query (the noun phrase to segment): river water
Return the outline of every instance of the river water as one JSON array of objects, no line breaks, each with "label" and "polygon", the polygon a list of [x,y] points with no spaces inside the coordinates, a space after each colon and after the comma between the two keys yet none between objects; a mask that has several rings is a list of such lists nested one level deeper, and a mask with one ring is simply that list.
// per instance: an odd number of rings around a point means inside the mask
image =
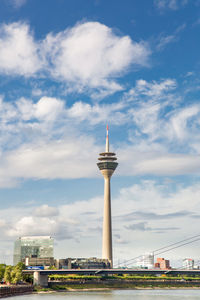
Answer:
[{"label": "river water", "polygon": [[7,299],[12,300],[70,300],[127,300],[131,299],[136,300],[179,300],[183,299],[195,300],[200,299],[200,290],[194,290],[189,290],[120,290],[98,291],[88,291],[68,292],[64,292],[48,294],[36,294],[20,296],[10,297]]}]

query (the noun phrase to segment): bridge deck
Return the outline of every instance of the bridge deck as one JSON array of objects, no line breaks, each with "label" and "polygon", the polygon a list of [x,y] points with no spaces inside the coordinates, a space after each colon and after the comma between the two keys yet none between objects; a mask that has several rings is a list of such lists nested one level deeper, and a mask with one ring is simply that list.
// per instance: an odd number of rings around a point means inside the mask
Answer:
[{"label": "bridge deck", "polygon": [[200,270],[182,270],[176,269],[170,270],[148,269],[61,269],[59,270],[23,270],[24,275],[25,274],[33,274],[34,272],[38,272],[42,275],[51,275],[56,274],[65,275],[69,274],[90,275],[101,275],[118,274],[122,275],[123,274],[149,274],[153,275],[160,274],[165,274],[176,275],[180,274],[185,275],[192,275],[190,276],[196,275],[200,275]]}]

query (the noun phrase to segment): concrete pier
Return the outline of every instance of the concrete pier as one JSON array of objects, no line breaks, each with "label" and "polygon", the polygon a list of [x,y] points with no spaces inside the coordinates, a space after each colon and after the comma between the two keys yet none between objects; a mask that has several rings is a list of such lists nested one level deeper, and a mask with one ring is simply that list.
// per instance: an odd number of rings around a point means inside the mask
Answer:
[{"label": "concrete pier", "polygon": [[44,274],[43,274],[39,271],[34,271],[33,276],[33,284],[36,285],[43,287],[48,287],[48,275]]}]

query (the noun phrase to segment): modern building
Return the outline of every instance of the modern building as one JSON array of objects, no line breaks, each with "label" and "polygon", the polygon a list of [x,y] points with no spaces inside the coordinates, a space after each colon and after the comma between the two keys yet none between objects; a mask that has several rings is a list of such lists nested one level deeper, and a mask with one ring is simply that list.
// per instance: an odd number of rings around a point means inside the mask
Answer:
[{"label": "modern building", "polygon": [[157,258],[157,260],[154,266],[156,267],[154,268],[158,268],[162,270],[169,270],[171,269],[170,265],[170,261],[168,260],[163,259],[165,258]]},{"label": "modern building", "polygon": [[117,159],[115,155],[117,155],[114,153],[109,151],[109,144],[108,125],[107,128],[106,147],[105,152],[99,153],[100,157],[97,159],[101,162],[97,163],[99,169],[104,177],[104,207],[103,228],[103,233],[102,254],[102,258],[108,260],[110,263],[111,268],[113,266],[112,247],[112,237],[111,204],[111,198],[110,183],[110,179],[116,168],[118,164],[116,161]]},{"label": "modern building", "polygon": [[104,259],[101,259],[94,257],[90,258],[73,258],[59,259],[55,260],[55,265],[56,269],[105,269],[110,268],[110,264],[108,260]]},{"label": "modern building", "polygon": [[25,264],[25,259],[26,257],[33,258],[49,258],[55,256],[53,255],[54,249],[54,241],[52,237],[48,236],[28,236],[24,237],[19,237],[15,242],[14,247],[14,251],[13,264],[15,265],[19,262],[24,262]]},{"label": "modern building", "polygon": [[185,258],[184,260],[183,258],[183,269],[190,270],[194,269],[194,260],[189,258]]},{"label": "modern building", "polygon": [[24,262],[26,266],[44,266],[44,268],[48,268],[55,265],[55,262],[54,257],[46,257],[42,258],[40,257],[36,257],[32,255],[31,257],[27,257],[24,259],[21,260]]},{"label": "modern building", "polygon": [[153,269],[154,267],[154,254],[152,253],[147,253],[143,255],[142,254],[141,258],[140,258],[137,260],[136,267],[144,269]]}]

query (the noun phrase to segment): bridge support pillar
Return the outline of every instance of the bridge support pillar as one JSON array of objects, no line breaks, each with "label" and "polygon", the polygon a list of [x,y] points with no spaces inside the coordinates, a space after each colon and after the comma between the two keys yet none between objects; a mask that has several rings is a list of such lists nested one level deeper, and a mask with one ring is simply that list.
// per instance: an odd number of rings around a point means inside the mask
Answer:
[{"label": "bridge support pillar", "polygon": [[48,287],[48,275],[44,275],[39,272],[40,271],[35,271],[33,275],[33,284],[36,285],[43,287]]}]

